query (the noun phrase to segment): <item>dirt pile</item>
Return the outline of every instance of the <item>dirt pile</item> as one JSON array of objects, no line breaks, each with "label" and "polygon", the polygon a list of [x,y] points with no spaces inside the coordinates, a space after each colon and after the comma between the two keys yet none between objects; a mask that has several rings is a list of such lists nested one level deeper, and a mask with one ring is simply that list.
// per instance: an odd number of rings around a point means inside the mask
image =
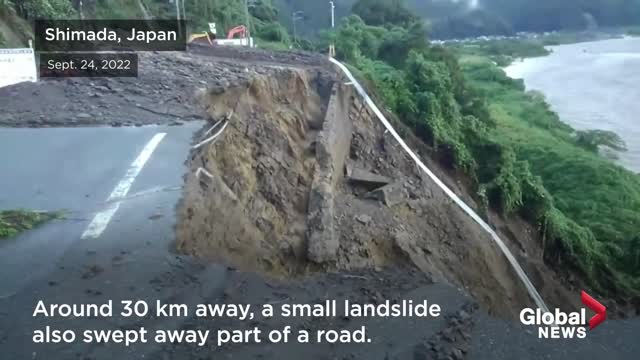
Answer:
[{"label": "dirt pile", "polygon": [[[178,247],[182,252],[220,262],[245,270],[262,272],[278,277],[301,276],[321,271],[348,270],[412,265],[436,280],[452,283],[464,288],[493,313],[513,318],[524,306],[532,306],[529,297],[508,263],[488,235],[451,202],[433,182],[425,177],[348,86],[323,71],[279,68],[267,76],[256,76],[245,85],[224,89],[208,89],[200,97],[213,121],[229,118],[227,127],[216,140],[193,152],[183,202],[179,208]],[[550,304],[565,307],[573,302],[572,298],[554,279],[554,274],[514,244],[526,269],[535,272],[534,283],[543,289],[543,296]],[[459,185],[446,178],[459,193]],[[418,145],[423,154],[429,150]],[[410,143],[419,143],[407,135]]]}]

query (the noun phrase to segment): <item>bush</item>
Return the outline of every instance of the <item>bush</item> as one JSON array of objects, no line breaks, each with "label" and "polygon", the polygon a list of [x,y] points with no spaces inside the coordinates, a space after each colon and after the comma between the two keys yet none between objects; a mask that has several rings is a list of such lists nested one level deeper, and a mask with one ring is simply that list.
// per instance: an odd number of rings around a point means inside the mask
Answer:
[{"label": "bush", "polygon": [[280,24],[275,22],[270,23],[257,23],[255,27],[256,27],[258,37],[267,41],[289,43],[289,36],[286,29]]},{"label": "bush", "polygon": [[74,17],[76,13],[70,2],[67,0],[25,0],[23,1],[15,1],[14,6],[20,15],[28,19],[36,19],[40,18],[49,19],[65,19]]},{"label": "bush", "polygon": [[[503,210],[523,213],[527,218],[542,223],[547,260],[565,263],[584,273],[600,290],[640,291],[639,282],[632,279],[639,273],[636,244],[637,230],[640,223],[640,177],[597,155],[598,146],[605,145],[622,149],[624,145],[615,134],[598,130],[576,132],[557,117],[539,93],[525,92],[521,85],[509,79],[491,62],[466,62],[462,66],[470,83],[489,100],[491,113],[497,125],[490,133],[496,145],[485,153],[478,153],[481,180],[487,180],[496,170],[500,176],[484,185],[492,205],[498,204]],[[504,152],[513,149],[514,155]]]}]

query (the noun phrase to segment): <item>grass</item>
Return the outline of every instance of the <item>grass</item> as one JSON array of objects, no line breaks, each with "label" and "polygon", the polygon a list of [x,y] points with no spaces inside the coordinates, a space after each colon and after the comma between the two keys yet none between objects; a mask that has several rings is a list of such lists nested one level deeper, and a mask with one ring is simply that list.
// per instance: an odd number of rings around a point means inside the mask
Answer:
[{"label": "grass", "polygon": [[62,217],[62,213],[58,212],[46,212],[22,210],[7,210],[5,211],[0,211],[0,239],[12,237],[19,233],[36,227],[54,219],[58,219]]},{"label": "grass", "polygon": [[[526,162],[532,174],[540,178],[545,189],[550,195],[552,200],[538,219],[538,223],[547,241],[544,245],[548,259],[570,265],[584,274],[598,290],[625,293],[640,293],[640,238],[637,231],[640,227],[640,177],[580,145],[573,129],[560,121],[559,117],[551,110],[540,93],[526,92],[521,81],[510,79],[487,59],[466,57],[462,65],[470,85],[483,93],[489,104],[491,116],[496,121],[496,127],[489,133],[490,139],[504,147],[513,149],[518,160]],[[524,195],[521,209],[526,210],[530,203]]]},{"label": "grass", "polygon": [[463,43],[451,46],[459,55],[464,57],[471,56],[477,56],[491,59],[500,66],[507,66],[516,59],[520,58],[546,56],[550,52],[544,48],[546,44],[543,41],[535,39],[506,39],[504,40],[480,41]]},{"label": "grass", "polygon": [[[556,32],[534,38],[510,39],[483,41],[473,41],[447,46],[455,51],[460,57],[472,57],[477,56],[490,59],[502,67],[507,66],[517,59],[545,56],[551,53],[546,47],[551,46],[583,42],[601,40],[611,38],[610,34],[594,32]],[[640,35],[640,27],[636,28],[631,27],[626,30],[629,35],[633,34]]]}]

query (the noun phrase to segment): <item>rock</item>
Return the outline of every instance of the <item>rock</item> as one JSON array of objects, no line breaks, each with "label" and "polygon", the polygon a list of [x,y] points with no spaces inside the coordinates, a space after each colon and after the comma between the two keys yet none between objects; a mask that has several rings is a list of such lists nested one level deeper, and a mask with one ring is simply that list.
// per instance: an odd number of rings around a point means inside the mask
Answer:
[{"label": "rock", "polygon": [[443,339],[444,339],[449,342],[453,342],[455,341],[455,337],[453,336],[451,328],[445,328],[447,329],[443,330],[442,335]]},{"label": "rock", "polygon": [[365,225],[369,224],[371,222],[372,218],[368,215],[364,214],[360,214],[355,217],[356,220],[361,223]]},{"label": "rock", "polygon": [[79,119],[89,119],[93,117],[90,114],[86,113],[77,113],[75,117]]},{"label": "rock", "polygon": [[397,249],[411,260],[416,267],[425,273],[430,273],[430,265],[426,258],[424,251],[416,244],[416,239],[409,233],[403,230],[396,230],[393,234],[394,245]]},{"label": "rock", "polygon": [[420,344],[415,346],[414,350],[413,359],[416,360],[422,360],[431,358],[431,353],[429,348],[424,344]]},{"label": "rock", "polygon": [[471,316],[468,312],[464,310],[460,310],[457,315],[463,321],[467,320],[471,318]]},{"label": "rock", "polygon": [[307,223],[308,227],[307,242],[307,256],[309,260],[318,263],[322,263],[334,261],[337,255],[339,244],[339,240],[334,231],[334,225],[333,192],[329,183],[320,181],[320,183],[314,185],[310,195]]},{"label": "rock", "polygon": [[375,189],[379,187],[384,186],[391,183],[392,179],[368,171],[354,166],[348,165],[347,168],[347,177],[350,182],[357,184],[362,185],[371,190]]},{"label": "rock", "polygon": [[366,194],[365,197],[375,199],[381,201],[386,205],[390,207],[397,205],[405,201],[406,199],[405,192],[404,194],[402,183],[396,182],[397,183],[390,184],[374,190]]},{"label": "rock", "polygon": [[451,351],[451,357],[455,360],[462,360],[464,359],[464,355],[462,351],[460,349],[456,348]]}]

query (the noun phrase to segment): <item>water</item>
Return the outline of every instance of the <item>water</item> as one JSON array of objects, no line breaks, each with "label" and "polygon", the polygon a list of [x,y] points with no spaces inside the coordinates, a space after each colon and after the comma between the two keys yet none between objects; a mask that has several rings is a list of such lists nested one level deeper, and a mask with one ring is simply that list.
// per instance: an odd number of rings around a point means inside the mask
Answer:
[{"label": "water", "polygon": [[620,135],[627,145],[628,151],[617,154],[622,165],[635,172],[640,172],[640,38],[619,39],[551,47],[553,53],[547,57],[527,59],[521,62],[517,62],[505,69],[508,75],[514,78],[523,78],[527,89],[539,90],[544,93],[553,110],[557,112],[562,120],[578,130],[591,129],[599,129],[612,131]]}]

